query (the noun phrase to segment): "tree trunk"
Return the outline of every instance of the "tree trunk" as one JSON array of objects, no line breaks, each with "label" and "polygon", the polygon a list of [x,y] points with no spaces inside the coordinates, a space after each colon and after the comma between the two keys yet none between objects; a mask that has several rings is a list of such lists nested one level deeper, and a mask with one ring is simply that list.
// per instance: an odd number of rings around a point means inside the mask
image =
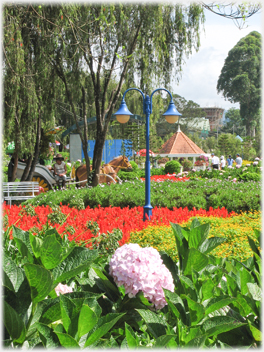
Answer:
[{"label": "tree trunk", "polygon": [[39,107],[39,115],[37,125],[36,142],[35,147],[35,151],[34,156],[29,173],[26,179],[27,181],[31,181],[33,177],[33,174],[35,170],[36,165],[38,161],[40,149],[41,131],[41,110]]},{"label": "tree trunk", "polygon": [[87,178],[87,185],[88,183],[90,172],[90,159],[88,155],[88,131],[87,120],[86,109],[85,94],[85,90],[83,86],[82,88],[82,95],[83,113],[84,125],[83,142],[83,146],[82,146],[84,154],[86,164]]},{"label": "tree trunk", "polygon": [[94,148],[93,161],[93,168],[94,172],[92,182],[92,186],[94,187],[98,185],[99,181],[98,177],[96,176],[100,173],[100,169],[102,160],[103,149],[105,141],[105,135],[104,131],[100,132],[101,131],[97,131],[97,135],[95,144]]},{"label": "tree trunk", "polygon": [[30,155],[27,160],[26,162],[26,166],[22,175],[21,180],[21,181],[25,181],[27,179],[31,165],[32,165],[33,156],[31,155]]}]

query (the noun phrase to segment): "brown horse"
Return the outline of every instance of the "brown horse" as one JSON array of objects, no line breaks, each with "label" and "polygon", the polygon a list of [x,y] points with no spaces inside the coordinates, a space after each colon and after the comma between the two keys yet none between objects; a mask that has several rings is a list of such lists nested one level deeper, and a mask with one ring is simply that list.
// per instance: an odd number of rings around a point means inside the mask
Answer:
[{"label": "brown horse", "polygon": [[[115,158],[107,164],[104,164],[100,169],[99,179],[99,183],[105,183],[109,184],[114,182],[115,180],[116,182],[116,177],[117,173],[120,169],[132,171],[132,167],[128,160],[129,159],[125,156],[120,156]],[[87,178],[86,165],[82,165],[76,169],[75,176],[76,174],[76,180],[77,182],[82,181],[79,186],[83,187],[87,182]],[[90,171],[92,171],[92,167],[90,164]],[[105,176],[108,175],[112,177]],[[113,177],[114,181],[111,179]]]}]

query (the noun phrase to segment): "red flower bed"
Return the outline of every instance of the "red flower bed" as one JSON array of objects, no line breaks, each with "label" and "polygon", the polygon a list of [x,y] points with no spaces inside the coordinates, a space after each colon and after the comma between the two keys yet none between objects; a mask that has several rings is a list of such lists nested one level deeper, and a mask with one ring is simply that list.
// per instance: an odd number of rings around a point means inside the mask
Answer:
[{"label": "red flower bed", "polygon": [[[66,220],[60,224],[53,224],[48,218],[48,214],[52,213],[52,209],[48,206],[38,206],[34,208],[36,214],[34,217],[26,214],[27,213],[19,214],[24,207],[13,205],[10,207],[5,204],[3,206],[3,215],[6,216],[4,220],[4,230],[13,225],[20,228],[25,231],[32,229],[32,233],[36,233],[36,229],[41,230],[43,226],[47,223],[57,229],[60,234],[67,233],[69,240],[86,241],[93,237],[91,230],[87,228],[87,221],[93,221],[97,222],[101,233],[111,232],[115,228],[121,229],[123,233],[123,237],[120,244],[124,244],[128,241],[131,231],[140,230],[150,225],[169,225],[170,222],[177,223],[181,223],[191,217],[198,216],[230,217],[236,214],[233,212],[229,213],[225,208],[217,209],[210,208],[208,211],[202,209],[198,210],[194,209],[190,211],[186,208],[176,208],[172,209],[153,207],[153,215],[150,221],[143,222],[143,207],[127,208],[111,207],[103,208],[99,207],[94,209],[88,207],[83,210],[79,210],[65,206],[60,206],[60,211],[67,216]],[[69,229],[70,226],[74,228],[74,235]]]},{"label": "red flower bed", "polygon": [[[151,181],[162,182],[165,180],[170,180],[174,182],[184,182],[190,179],[188,178],[190,177],[176,177],[176,176],[172,174],[168,174],[166,175],[154,175],[150,177]],[[144,181],[146,179],[144,178],[139,178]]]}]

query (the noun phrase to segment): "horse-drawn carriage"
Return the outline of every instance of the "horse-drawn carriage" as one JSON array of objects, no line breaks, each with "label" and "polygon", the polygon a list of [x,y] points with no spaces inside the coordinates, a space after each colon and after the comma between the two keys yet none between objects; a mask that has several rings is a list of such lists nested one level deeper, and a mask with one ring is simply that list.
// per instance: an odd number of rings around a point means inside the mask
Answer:
[{"label": "horse-drawn carriage", "polygon": [[[132,170],[132,167],[128,160],[127,156],[118,156],[111,161],[107,164],[103,165],[100,170],[99,179],[99,183],[115,183],[119,181],[117,173],[120,169],[125,170]],[[32,181],[38,182],[41,187],[43,192],[45,192],[55,188],[57,184],[53,172],[48,169],[48,167],[37,163]],[[86,165],[81,165],[76,169],[75,173],[76,174],[66,178],[66,184],[75,184],[82,187],[86,185],[87,179]],[[23,173],[27,163],[19,161],[17,168],[17,178],[21,179]],[[92,166],[89,168],[92,169]]]}]

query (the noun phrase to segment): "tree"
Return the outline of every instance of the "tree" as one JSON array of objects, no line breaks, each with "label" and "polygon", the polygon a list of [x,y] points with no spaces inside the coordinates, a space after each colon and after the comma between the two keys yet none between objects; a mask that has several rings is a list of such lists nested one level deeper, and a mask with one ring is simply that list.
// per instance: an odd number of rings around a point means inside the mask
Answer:
[{"label": "tree", "polygon": [[[139,81],[141,90],[148,91],[152,79],[166,86],[170,81],[170,73],[175,65],[180,73],[184,54],[189,55],[193,49],[197,50],[199,46],[199,34],[200,26],[204,19],[202,6],[194,4],[188,6],[178,5],[117,5],[77,5],[57,6],[58,20],[55,25],[54,14],[50,20],[52,7],[42,6],[40,18],[54,24],[53,31],[56,35],[55,57],[50,54],[50,61],[64,84],[68,100],[71,105],[73,115],[77,116],[73,95],[78,89],[77,85],[82,86],[83,93],[83,103],[88,94],[82,79],[81,71],[86,71],[88,79],[92,88],[89,92],[94,100],[97,120],[96,127],[96,140],[93,158],[93,167],[95,174],[99,173],[102,157],[102,153],[107,131],[111,117],[120,99],[123,84],[126,80],[135,86],[135,76]],[[116,81],[116,86],[110,90],[109,86],[113,76]],[[98,181],[94,176],[92,185],[96,185]],[[70,72],[74,72],[75,80],[71,79]],[[54,40],[54,35],[50,38]]]},{"label": "tree", "polygon": [[240,105],[240,114],[244,125],[246,126],[247,134],[254,135],[255,127],[259,122],[259,113],[261,101],[261,35],[255,31],[240,40],[228,54],[217,83],[217,90],[219,94],[221,91],[225,98],[234,103],[238,102]]},{"label": "tree", "polygon": [[42,126],[50,120],[53,114],[54,109],[53,98],[55,83],[55,76],[51,67],[45,59],[43,53],[47,48],[45,38],[40,32],[36,18],[32,14],[30,10],[30,6],[13,5],[4,6],[4,38],[3,42],[4,62],[3,77],[4,75],[4,134],[6,139],[15,141],[15,150],[13,154],[14,162],[14,166],[12,180],[15,180],[18,160],[25,154],[28,158],[27,166],[22,176],[22,180],[31,180],[39,155]]},{"label": "tree", "polygon": [[227,156],[228,155],[232,152],[231,147],[230,139],[229,138],[228,134],[222,134],[219,136],[218,143],[218,147],[220,151],[221,155]]},{"label": "tree", "polygon": [[246,19],[257,13],[261,8],[261,3],[246,3],[248,2],[237,3],[219,4],[218,2],[216,3],[213,2],[208,4],[202,3],[203,7],[217,15],[233,20],[236,25],[239,29],[242,29],[246,23]]}]

